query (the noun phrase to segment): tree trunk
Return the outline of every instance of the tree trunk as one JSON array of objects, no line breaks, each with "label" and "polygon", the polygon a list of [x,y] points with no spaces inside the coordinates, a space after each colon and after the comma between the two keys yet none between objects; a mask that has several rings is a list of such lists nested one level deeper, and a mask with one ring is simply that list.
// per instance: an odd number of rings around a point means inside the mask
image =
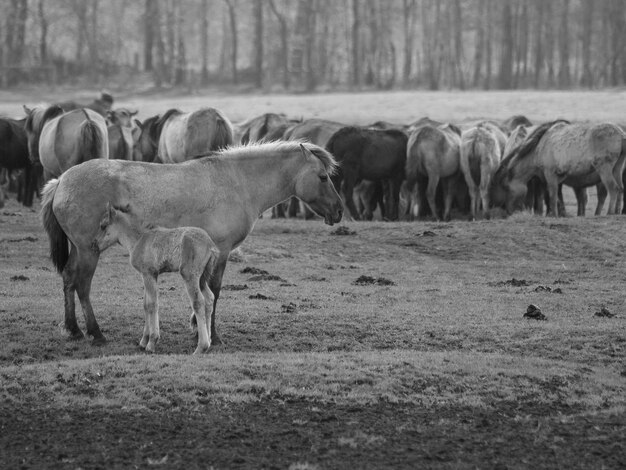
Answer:
[{"label": "tree trunk", "polygon": [[559,32],[559,60],[560,64],[558,76],[558,83],[560,88],[566,88],[570,86],[569,44],[570,39],[568,26],[569,24],[569,6],[570,0],[564,0],[561,9],[561,16]]},{"label": "tree trunk", "polygon": [[[485,78],[484,87],[487,90],[491,88],[492,69],[492,65],[493,59],[492,60],[493,40],[493,28],[489,27],[489,23],[487,28],[486,51],[486,74]],[[495,15],[492,11],[493,9],[493,0],[487,0],[487,11],[485,16],[488,18],[488,22],[491,23]]]},{"label": "tree trunk", "polygon": [[208,61],[208,31],[209,27],[207,13],[208,15],[208,0],[202,0],[201,6],[200,33],[200,37],[201,43],[200,47],[201,53],[201,75],[200,79],[201,85],[205,86],[209,84]]},{"label": "tree trunk", "polygon": [[463,44],[463,33],[462,10],[460,0],[455,0],[453,4],[454,39],[455,59],[454,63],[456,68],[457,81],[456,85],[462,90],[465,89],[465,78],[463,72],[464,53]]},{"label": "tree trunk", "polygon": [[235,0],[225,0],[228,7],[230,29],[232,42],[231,55],[232,79],[234,84],[238,84],[238,72],[237,68],[238,50],[238,44],[237,21],[235,5]]},{"label": "tree trunk", "polygon": [[304,55],[306,67],[306,74],[305,87],[306,91],[313,91],[317,85],[317,75],[314,64],[315,39],[316,37],[315,33],[317,21],[317,2],[314,0],[310,0],[307,2],[308,10],[306,17],[306,27],[305,31],[306,41],[305,53]]},{"label": "tree trunk", "polygon": [[404,50],[402,76],[402,80],[405,87],[408,85],[410,80],[412,64],[414,38],[415,34],[415,14],[416,4],[415,0],[403,0],[403,22]]},{"label": "tree trunk", "polygon": [[155,31],[156,27],[154,23],[159,19],[155,17],[155,11],[158,7],[156,0],[145,0],[144,11],[144,42],[143,46],[144,64],[144,71],[148,72],[153,70],[153,52]]},{"label": "tree trunk", "polygon": [[38,5],[38,13],[41,31],[39,42],[39,54],[40,64],[43,65],[47,64],[48,60],[47,53],[47,45],[48,23],[45,13],[44,8],[44,0],[39,0]]},{"label": "tree trunk", "polygon": [[166,59],[165,42],[163,36],[163,29],[161,23],[161,15],[159,7],[159,2],[153,0],[154,7],[153,12],[154,24],[153,22],[154,39],[156,43],[156,66],[154,69],[154,78],[156,87],[161,87],[166,77]]},{"label": "tree trunk", "polygon": [[174,15],[176,27],[176,56],[174,82],[177,85],[182,85],[187,83],[186,76],[186,50],[183,33],[184,27],[184,18],[181,9],[181,3],[177,2],[174,5]]},{"label": "tree trunk", "polygon": [[279,23],[281,50],[281,58],[283,74],[283,85],[286,90],[290,87],[289,65],[288,32],[286,17],[277,10],[274,0],[269,0],[269,4]]},{"label": "tree trunk", "polygon": [[593,0],[582,0],[582,69],[581,86],[590,87],[593,85],[593,77],[591,69],[591,50],[592,34],[593,12],[593,8],[594,4]]},{"label": "tree trunk", "polygon": [[536,0],[536,12],[535,35],[535,56],[534,79],[534,87],[539,89],[541,71],[543,64],[544,57],[543,40],[544,42],[543,33],[543,29],[545,5],[544,0]]},{"label": "tree trunk", "polygon": [[511,3],[510,0],[504,0],[502,15],[502,27],[503,37],[500,61],[499,82],[499,89],[510,89],[512,84],[513,49],[513,45],[514,41],[513,36]]},{"label": "tree trunk", "polygon": [[487,0],[478,0],[478,12],[476,22],[476,30],[475,50],[474,57],[473,86],[478,87],[480,83],[481,74],[485,45],[485,29],[484,25],[485,19],[485,13]]},{"label": "tree trunk", "polygon": [[256,0],[253,2],[254,16],[254,53],[255,85],[258,89],[263,87],[263,56],[264,52],[263,43],[263,28],[264,24],[263,19],[263,0]]},{"label": "tree trunk", "polygon": [[358,88],[361,84],[361,61],[360,38],[360,23],[359,0],[352,0],[352,8],[353,20],[351,34],[352,32],[352,85]]}]

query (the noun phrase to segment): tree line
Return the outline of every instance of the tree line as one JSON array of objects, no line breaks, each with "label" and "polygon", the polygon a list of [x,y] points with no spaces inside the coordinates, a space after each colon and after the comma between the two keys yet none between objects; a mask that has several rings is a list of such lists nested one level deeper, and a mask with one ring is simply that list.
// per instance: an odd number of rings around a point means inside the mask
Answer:
[{"label": "tree line", "polygon": [[619,86],[626,83],[626,9],[622,0],[0,0],[5,19],[0,21],[0,85],[7,87],[26,82],[130,83],[146,81],[158,87],[173,86],[199,87],[214,84],[231,84],[267,89],[306,90],[394,88],[463,89],[562,88]]}]

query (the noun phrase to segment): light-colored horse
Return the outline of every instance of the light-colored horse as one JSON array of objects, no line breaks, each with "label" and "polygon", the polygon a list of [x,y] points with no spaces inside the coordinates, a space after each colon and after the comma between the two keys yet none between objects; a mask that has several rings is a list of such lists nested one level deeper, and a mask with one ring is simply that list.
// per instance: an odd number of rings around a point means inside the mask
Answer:
[{"label": "light-colored horse", "polygon": [[412,190],[417,182],[418,205],[422,206],[424,202],[424,194],[433,216],[439,220],[439,213],[436,204],[436,194],[438,183],[442,182],[444,197],[444,207],[443,216],[444,220],[449,220],[451,208],[454,197],[454,189],[459,180],[460,174],[460,160],[461,132],[459,128],[450,124],[446,124],[436,127],[427,124],[418,128],[410,134],[407,146],[406,176],[408,188]]},{"label": "light-colored horse", "polygon": [[210,337],[208,329],[214,298],[213,294],[207,285],[207,281],[219,256],[219,251],[207,233],[202,229],[195,227],[181,227],[169,229],[158,227],[146,228],[134,224],[130,212],[132,208],[115,208],[108,203],[107,210],[100,223],[100,230],[95,240],[96,246],[100,252],[118,241],[129,253],[131,266],[142,275],[144,283],[144,307],[145,323],[142,337],[139,344],[148,352],[155,352],[155,347],[160,337],[158,298],[158,275],[163,272],[179,272],[184,281],[198,327],[198,344],[194,354],[207,352],[210,346]]},{"label": "light-colored horse", "polygon": [[233,125],[234,138],[234,142],[244,144],[257,142],[270,139],[265,139],[268,134],[272,133],[277,129],[286,126],[295,125],[301,121],[289,119],[285,114],[269,113],[268,113],[249,119],[241,123]]},{"label": "light-colored horse", "polygon": [[626,134],[617,126],[611,123],[587,123],[571,124],[565,121],[555,121],[538,126],[521,145],[503,159],[494,177],[491,189],[492,195],[496,197],[498,204],[505,204],[509,213],[516,209],[526,194],[528,181],[534,177],[539,177],[546,184],[549,196],[550,214],[558,216],[558,192],[560,183],[577,188],[584,188],[601,182],[607,190],[609,195],[608,214],[619,213],[623,191],[622,174],[626,157]]},{"label": "light-colored horse", "polygon": [[29,150],[32,160],[40,162],[43,167],[45,180],[59,176],[68,169],[90,159],[107,159],[109,154],[108,143],[108,133],[105,120],[100,114],[88,109],[79,109],[70,111],[66,113],[59,106],[52,106],[46,109],[38,108],[29,111],[25,106],[28,114],[25,127],[28,138]]},{"label": "light-colored horse", "polygon": [[93,249],[93,242],[99,229],[99,222],[108,202],[119,207],[132,206],[134,223],[143,225],[152,224],[165,227],[195,226],[204,229],[215,243],[220,253],[216,267],[210,278],[209,285],[215,297],[211,328],[211,343],[220,343],[215,328],[215,306],[219,296],[223,274],[230,251],[241,244],[263,212],[278,203],[294,196],[304,201],[330,225],[339,222],[343,214],[343,204],[330,179],[336,170],[336,162],[330,153],[315,145],[298,142],[278,142],[227,149],[210,156],[175,165],[164,165],[113,160],[94,160],[72,168],[57,179],[51,181],[45,186],[42,207],[42,217],[50,242],[51,259],[63,278],[65,301],[65,326],[72,337],[84,337],[76,322],[74,293],[77,292],[86,318],[87,332],[97,344],[105,341],[94,315],[89,295],[93,276],[99,257],[98,251]]},{"label": "light-colored horse", "polygon": [[501,158],[503,149],[503,144],[506,140],[504,133],[496,126],[480,124],[479,125],[463,132],[461,138],[460,166],[468,188],[471,201],[471,211],[474,221],[481,212],[481,201],[483,214],[489,209],[489,186],[491,179],[497,168]]}]

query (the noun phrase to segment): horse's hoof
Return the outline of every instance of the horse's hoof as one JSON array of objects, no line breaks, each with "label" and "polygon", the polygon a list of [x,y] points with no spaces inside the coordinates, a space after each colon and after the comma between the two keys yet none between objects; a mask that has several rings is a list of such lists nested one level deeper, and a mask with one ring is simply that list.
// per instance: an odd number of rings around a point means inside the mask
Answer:
[{"label": "horse's hoof", "polygon": [[82,340],[85,338],[84,333],[79,329],[80,330],[73,331],[69,331],[68,334],[68,339],[71,340],[75,341]]},{"label": "horse's hoof", "polygon": [[199,355],[204,354],[210,352],[210,347],[203,348],[199,347],[197,347],[193,354],[194,355]]},{"label": "horse's hoof", "polygon": [[103,335],[102,337],[96,338],[93,339],[91,344],[93,345],[91,346],[103,346],[105,345],[107,341],[105,337]]}]

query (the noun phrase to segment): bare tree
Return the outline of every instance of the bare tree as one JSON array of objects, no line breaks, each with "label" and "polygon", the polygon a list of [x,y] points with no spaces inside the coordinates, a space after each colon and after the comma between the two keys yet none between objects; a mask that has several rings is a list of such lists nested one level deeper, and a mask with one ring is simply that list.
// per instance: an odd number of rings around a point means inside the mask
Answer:
[{"label": "bare tree", "polygon": [[269,5],[279,24],[281,51],[280,55],[281,59],[283,74],[283,85],[285,89],[288,89],[290,85],[289,62],[288,35],[288,31],[287,20],[284,14],[280,12],[277,8],[274,0],[269,0]]},{"label": "bare tree", "polygon": [[352,0],[352,11],[353,19],[351,32],[352,30],[352,82],[353,86],[358,87],[361,85],[361,56],[360,33],[360,17],[359,0]]},{"label": "bare tree", "polygon": [[569,42],[570,44],[569,31],[569,8],[570,0],[562,0],[559,33],[559,59],[560,65],[558,75],[558,83],[560,87],[570,87],[570,64],[569,66],[570,55]]},{"label": "bare tree", "polygon": [[257,0],[253,2],[254,28],[254,40],[253,44],[254,48],[254,64],[255,84],[257,88],[262,88],[263,84],[263,56],[264,52],[263,43],[263,28],[264,24],[263,17],[263,7],[264,3],[263,0]]},{"label": "bare tree", "polygon": [[208,0],[201,0],[200,21],[200,49],[202,66],[201,64],[201,76],[200,80],[202,85],[207,85],[209,81],[208,64],[208,16],[207,18],[208,10]]},{"label": "bare tree", "polygon": [[235,0],[224,0],[228,8],[228,12],[231,36],[231,57],[232,77],[233,83],[238,84],[238,70],[237,66],[238,54],[238,43],[237,22],[237,18]]}]

